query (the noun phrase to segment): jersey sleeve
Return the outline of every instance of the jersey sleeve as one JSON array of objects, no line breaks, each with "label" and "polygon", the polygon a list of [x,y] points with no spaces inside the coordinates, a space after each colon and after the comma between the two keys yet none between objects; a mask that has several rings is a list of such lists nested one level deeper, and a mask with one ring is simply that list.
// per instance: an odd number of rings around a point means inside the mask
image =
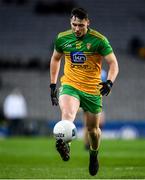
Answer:
[{"label": "jersey sleeve", "polygon": [[101,40],[99,46],[99,53],[103,56],[105,56],[111,53],[112,51],[113,53],[113,50],[108,40],[106,39],[108,38],[105,38]]},{"label": "jersey sleeve", "polygon": [[61,39],[57,36],[54,43],[54,47],[56,50],[57,51],[61,53],[63,52],[61,44],[62,44],[61,41]]}]

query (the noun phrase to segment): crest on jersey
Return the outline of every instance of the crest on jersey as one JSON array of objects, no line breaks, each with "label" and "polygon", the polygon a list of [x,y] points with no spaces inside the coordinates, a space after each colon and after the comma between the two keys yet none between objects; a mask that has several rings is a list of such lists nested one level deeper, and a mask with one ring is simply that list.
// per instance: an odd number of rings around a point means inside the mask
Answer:
[{"label": "crest on jersey", "polygon": [[89,50],[91,47],[91,43],[87,43],[87,49]]},{"label": "crest on jersey", "polygon": [[82,42],[77,42],[76,45],[76,49],[80,49],[81,47]]}]

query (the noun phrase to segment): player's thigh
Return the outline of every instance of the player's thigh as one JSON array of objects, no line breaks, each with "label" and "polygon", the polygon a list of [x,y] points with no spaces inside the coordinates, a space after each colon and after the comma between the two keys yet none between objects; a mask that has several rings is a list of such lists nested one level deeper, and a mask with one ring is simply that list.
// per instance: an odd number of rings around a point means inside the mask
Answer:
[{"label": "player's thigh", "polygon": [[59,97],[59,105],[62,112],[66,111],[64,112],[69,113],[70,113],[75,115],[77,112],[79,108],[80,104],[79,98],[78,100],[76,97],[68,95],[69,94],[64,94],[60,96]]},{"label": "player's thigh", "polygon": [[69,85],[62,85],[59,89],[59,104],[62,112],[70,113],[72,114],[76,114],[77,110],[78,111],[80,104],[80,99],[78,94],[78,90],[77,90],[71,86]]}]

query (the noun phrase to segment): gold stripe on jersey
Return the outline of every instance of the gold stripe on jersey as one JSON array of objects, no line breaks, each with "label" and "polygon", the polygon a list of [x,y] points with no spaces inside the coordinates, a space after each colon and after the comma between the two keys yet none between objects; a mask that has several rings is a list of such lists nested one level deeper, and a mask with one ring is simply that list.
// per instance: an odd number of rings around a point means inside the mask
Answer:
[{"label": "gold stripe on jersey", "polygon": [[69,31],[66,31],[59,33],[58,38],[68,35],[72,34],[72,30],[67,30]]},{"label": "gold stripe on jersey", "polygon": [[[95,52],[83,52],[84,54],[91,55],[95,55],[96,54],[97,55],[99,53]],[[65,56],[66,55],[70,55],[70,52],[68,52],[64,51]]]},{"label": "gold stripe on jersey", "polygon": [[90,31],[88,33],[97,37],[98,38],[103,39],[101,40],[105,39],[105,36],[104,36],[98,32],[92,29],[90,29]]},{"label": "gold stripe on jersey", "polygon": [[[101,56],[97,53],[93,53],[95,52],[89,53],[91,52],[87,53],[89,52],[85,53],[84,51],[84,55],[87,55],[87,57],[92,56],[99,56],[97,55]],[[70,57],[70,53],[65,53],[66,58],[67,57]]]}]

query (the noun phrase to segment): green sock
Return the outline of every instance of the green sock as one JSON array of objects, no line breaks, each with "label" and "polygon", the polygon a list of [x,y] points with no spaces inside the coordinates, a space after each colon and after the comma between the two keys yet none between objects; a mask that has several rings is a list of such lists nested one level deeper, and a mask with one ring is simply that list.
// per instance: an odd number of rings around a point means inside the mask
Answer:
[{"label": "green sock", "polygon": [[98,149],[94,150],[90,145],[90,153],[93,154],[98,154]]}]

